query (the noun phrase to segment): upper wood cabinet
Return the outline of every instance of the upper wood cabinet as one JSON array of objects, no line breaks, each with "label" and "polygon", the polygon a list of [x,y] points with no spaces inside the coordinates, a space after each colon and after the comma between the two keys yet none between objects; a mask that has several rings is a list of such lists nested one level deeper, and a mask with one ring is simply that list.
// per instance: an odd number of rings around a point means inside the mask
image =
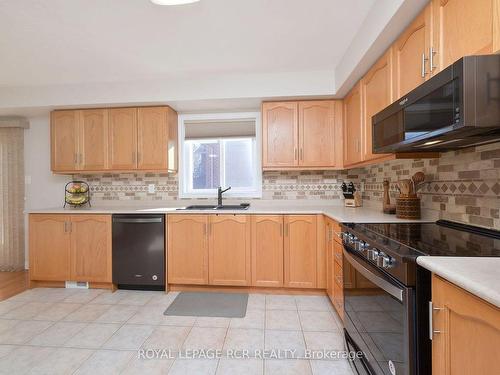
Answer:
[{"label": "upper wood cabinet", "polygon": [[312,167],[316,166],[321,167],[331,167],[336,165],[335,154],[335,132],[334,101],[305,101],[299,103],[298,111],[299,115],[299,140],[300,144],[299,151],[299,165],[304,166]]},{"label": "upper wood cabinet", "polygon": [[263,132],[262,130],[263,164],[263,168],[286,167],[291,167],[298,166],[298,102],[264,102],[262,105],[262,120]]},{"label": "upper wood cabinet", "polygon": [[99,282],[112,283],[112,251],[111,244],[112,240],[111,227],[111,215],[72,215],[70,227],[71,236],[70,269],[70,279],[78,281]]},{"label": "upper wood cabinet", "polygon": [[116,108],[109,110],[109,153],[110,169],[115,170],[132,170],[137,168],[137,108]]},{"label": "upper wood cabinet", "polygon": [[363,129],[362,106],[362,101],[361,84],[359,81],[346,96],[344,99],[344,138],[343,142],[344,146],[344,166],[354,165],[363,161],[362,142]]},{"label": "upper wood cabinet", "polygon": [[64,281],[71,280],[75,281],[108,283],[112,283],[111,246],[111,215],[90,215],[30,214],[29,219],[29,251],[30,279],[36,281]]},{"label": "upper wood cabinet", "polygon": [[29,215],[29,271],[31,280],[58,281],[70,280],[70,250],[71,243],[69,227],[69,216],[65,215],[47,215]]},{"label": "upper wood cabinet", "polygon": [[316,215],[285,215],[284,220],[285,229],[284,250],[284,286],[292,288],[315,288],[317,284],[317,220]]},{"label": "upper wood cabinet", "polygon": [[248,215],[231,215],[211,215],[209,218],[209,285],[216,285],[250,286],[251,281],[251,262],[250,219]]},{"label": "upper wood cabinet", "polygon": [[51,113],[51,166],[53,171],[73,171],[78,169],[78,155],[79,149],[78,144],[79,112],[71,110],[57,111]]},{"label": "upper wood cabinet", "polygon": [[434,331],[432,341],[432,373],[437,375],[446,374],[500,374],[500,368],[500,317],[500,309],[433,274],[432,281],[432,297],[433,305],[431,330]]},{"label": "upper wood cabinet", "polygon": [[85,110],[78,111],[79,115],[79,137],[78,165],[77,169],[82,170],[104,170],[108,168],[108,135],[109,131],[108,124],[108,114],[107,110],[101,109]]},{"label": "upper wood cabinet", "polygon": [[209,283],[208,274],[208,215],[183,215],[167,215],[167,255],[168,283],[175,284],[192,284],[205,285]]},{"label": "upper wood cabinet", "polygon": [[283,287],[283,215],[251,215],[251,236],[252,282],[252,286],[269,287]]},{"label": "upper wood cabinet", "polygon": [[498,24],[494,26],[494,20],[498,15],[498,0],[432,0],[433,30],[433,47],[435,54],[433,58],[435,69],[431,69],[433,73],[443,69],[462,57],[468,55],[493,53],[495,51],[494,42],[498,36],[495,35],[499,28]]},{"label": "upper wood cabinet", "polygon": [[176,157],[168,153],[169,143],[169,133],[170,127],[177,127],[177,122],[169,124],[169,120],[173,117],[177,118],[177,116],[173,116],[173,110],[168,107],[144,107],[138,109],[138,149],[137,153],[138,163],[138,169],[152,170],[159,169],[174,169],[169,167],[169,157]]},{"label": "upper wood cabinet", "polygon": [[432,23],[431,12],[432,8],[430,3],[413,21],[398,38],[392,47],[393,61],[393,74],[394,100],[401,97],[424,82],[429,74],[428,59],[427,57],[430,50]]},{"label": "upper wood cabinet", "polygon": [[316,101],[272,102],[264,102],[262,106],[263,142],[263,170],[274,170],[326,168],[340,168],[342,164],[341,151],[341,144],[335,142],[336,138],[341,139],[342,135],[341,123],[342,117],[341,101],[325,100]]},{"label": "upper wood cabinet", "polygon": [[379,159],[388,156],[388,154],[373,154],[372,149],[372,116],[379,112],[392,103],[392,53],[390,48],[372,67],[362,79],[361,84],[363,112],[363,124],[364,134],[362,135],[363,155],[363,160],[367,161]]},{"label": "upper wood cabinet", "polygon": [[51,116],[51,134],[52,170],[57,173],[72,173],[82,171],[133,171],[137,170],[152,171],[175,171],[177,167],[177,113],[168,106],[154,107],[95,109],[52,111]]}]

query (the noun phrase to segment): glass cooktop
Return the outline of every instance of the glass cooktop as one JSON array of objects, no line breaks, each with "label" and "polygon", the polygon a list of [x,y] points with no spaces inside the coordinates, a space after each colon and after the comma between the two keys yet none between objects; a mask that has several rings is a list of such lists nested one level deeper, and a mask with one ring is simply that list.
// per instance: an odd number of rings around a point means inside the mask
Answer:
[{"label": "glass cooktop", "polygon": [[359,233],[373,246],[382,246],[389,247],[404,257],[415,257],[423,255],[467,257],[500,257],[500,231],[492,230],[441,220],[434,223],[371,223],[349,224],[345,225],[354,233]]}]

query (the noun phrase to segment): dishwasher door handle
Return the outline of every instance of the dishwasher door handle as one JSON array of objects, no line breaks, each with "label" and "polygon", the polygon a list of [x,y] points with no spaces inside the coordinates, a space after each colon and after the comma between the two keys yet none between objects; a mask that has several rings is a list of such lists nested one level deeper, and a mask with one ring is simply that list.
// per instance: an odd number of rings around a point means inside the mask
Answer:
[{"label": "dishwasher door handle", "polygon": [[161,223],[163,222],[163,218],[113,218],[113,223]]}]

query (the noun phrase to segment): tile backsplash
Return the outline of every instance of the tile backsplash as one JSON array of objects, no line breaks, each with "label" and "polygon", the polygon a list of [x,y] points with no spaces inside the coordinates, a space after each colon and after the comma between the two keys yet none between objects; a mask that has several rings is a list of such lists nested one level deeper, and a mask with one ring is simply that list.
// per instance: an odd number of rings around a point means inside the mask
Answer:
[{"label": "tile backsplash", "polygon": [[[426,175],[426,181],[419,191],[422,201],[423,217],[441,218],[493,228],[500,229],[500,143],[444,153],[437,159],[396,160],[347,171],[314,171],[264,172],[262,184],[262,200],[321,200],[341,203],[340,184],[344,181],[352,181],[358,186],[362,187],[364,204],[381,208],[383,192],[382,182],[387,178],[391,183],[391,198],[393,202],[397,194],[395,183],[398,179],[408,178],[418,171],[423,171]],[[72,177],[86,181],[91,185],[92,199],[103,204],[107,201],[116,200],[158,201],[163,200],[178,200],[178,177],[172,174],[129,173],[123,174],[77,175]],[[155,193],[148,193],[148,184],[154,184],[156,189]]]}]

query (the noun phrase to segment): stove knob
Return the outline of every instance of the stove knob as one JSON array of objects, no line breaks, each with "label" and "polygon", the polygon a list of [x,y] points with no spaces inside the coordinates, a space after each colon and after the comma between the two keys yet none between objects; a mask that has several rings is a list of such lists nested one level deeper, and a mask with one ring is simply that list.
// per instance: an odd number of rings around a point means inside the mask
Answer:
[{"label": "stove knob", "polygon": [[367,251],[367,255],[368,259],[373,261],[377,261],[377,260],[379,256],[379,251],[376,249],[371,249]]},{"label": "stove knob", "polygon": [[390,268],[394,267],[395,263],[395,259],[387,255],[384,255],[382,258],[382,267],[388,269],[386,268]]}]

